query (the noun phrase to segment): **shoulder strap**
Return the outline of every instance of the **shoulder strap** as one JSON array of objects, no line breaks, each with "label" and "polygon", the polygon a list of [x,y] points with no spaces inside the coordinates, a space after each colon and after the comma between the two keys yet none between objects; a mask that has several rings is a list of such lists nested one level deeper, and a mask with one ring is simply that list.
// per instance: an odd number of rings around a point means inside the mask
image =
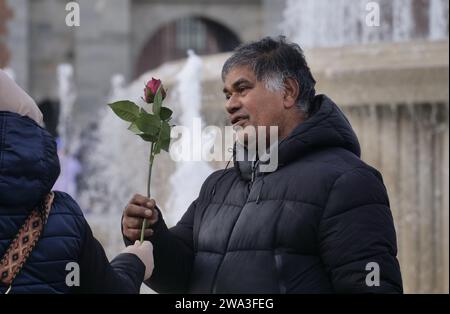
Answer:
[{"label": "shoulder strap", "polygon": [[44,218],[41,214],[38,209],[33,209],[31,213],[28,217],[17,235],[8,248],[0,263],[0,282],[9,288],[6,293],[8,293],[11,287],[13,281],[22,268],[38,241],[41,235],[43,228],[47,221],[54,198],[54,193],[50,192],[46,197],[45,204],[45,211]]}]

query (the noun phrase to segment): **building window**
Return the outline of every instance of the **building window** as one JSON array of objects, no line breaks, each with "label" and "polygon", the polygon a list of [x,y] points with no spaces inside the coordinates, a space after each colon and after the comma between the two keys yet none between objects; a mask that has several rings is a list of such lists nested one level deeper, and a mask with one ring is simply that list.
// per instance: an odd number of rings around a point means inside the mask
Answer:
[{"label": "building window", "polygon": [[206,25],[200,19],[190,18],[183,18],[176,22],[176,45],[177,49],[185,50],[192,49],[198,52],[202,51],[206,48],[207,34]]},{"label": "building window", "polygon": [[166,62],[187,57],[186,51],[190,49],[194,50],[196,54],[201,55],[214,54],[233,50],[240,42],[238,36],[225,26],[209,19],[193,16],[180,19],[161,26],[148,40],[141,52],[137,62],[134,77],[137,77],[146,71],[153,69]]}]

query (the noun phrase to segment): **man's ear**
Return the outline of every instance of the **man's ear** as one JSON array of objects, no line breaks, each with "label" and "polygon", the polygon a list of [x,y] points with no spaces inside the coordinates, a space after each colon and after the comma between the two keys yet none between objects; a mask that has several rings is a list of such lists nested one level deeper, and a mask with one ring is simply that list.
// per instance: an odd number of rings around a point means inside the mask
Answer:
[{"label": "man's ear", "polygon": [[299,85],[297,81],[296,80],[291,78],[287,78],[284,82],[284,106],[287,110],[288,109],[292,107],[296,104],[300,91]]}]

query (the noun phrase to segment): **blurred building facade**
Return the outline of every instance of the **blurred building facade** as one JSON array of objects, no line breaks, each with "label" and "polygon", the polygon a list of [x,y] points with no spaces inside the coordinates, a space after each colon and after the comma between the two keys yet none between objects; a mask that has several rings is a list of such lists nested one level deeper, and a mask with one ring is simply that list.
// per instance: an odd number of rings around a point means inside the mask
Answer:
[{"label": "blurred building facade", "polygon": [[123,74],[127,81],[137,78],[141,74],[166,62],[185,57],[187,49],[193,49],[200,55],[230,51],[242,42],[256,39],[263,35],[263,0],[187,0],[76,0],[80,7],[80,27],[68,27],[65,22],[66,16],[69,12],[65,10],[68,0],[1,0],[0,5],[0,12],[12,12],[12,18],[6,23],[8,36],[3,35],[5,48],[0,50],[4,55],[8,50],[12,58],[2,64],[14,70],[16,81],[30,93],[38,103],[58,100],[57,65],[63,63],[68,63],[74,65],[77,94],[77,102],[74,114],[78,123],[83,124],[91,122],[98,107],[105,102],[110,90],[110,78],[116,74]]}]

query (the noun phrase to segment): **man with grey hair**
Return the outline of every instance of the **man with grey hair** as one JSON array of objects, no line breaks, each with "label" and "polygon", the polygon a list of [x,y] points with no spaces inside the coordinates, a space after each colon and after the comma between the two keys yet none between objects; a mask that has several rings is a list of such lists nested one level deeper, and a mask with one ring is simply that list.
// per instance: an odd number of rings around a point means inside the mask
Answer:
[{"label": "man with grey hair", "polygon": [[[125,210],[122,223],[124,237],[127,244],[138,239],[143,218],[149,218],[150,224],[144,235],[154,244],[155,272],[146,283],[156,291],[168,293],[402,293],[402,282],[397,255],[396,236],[387,193],[380,173],[360,160],[360,148],[357,138],[345,116],[334,102],[326,96],[315,94],[315,82],[300,47],[280,37],[275,39],[267,38],[239,47],[224,65],[222,75],[227,102],[225,106],[232,124],[240,128],[278,127],[278,168],[271,172],[261,172],[256,163],[234,159],[234,168],[216,171],[204,182],[199,195],[175,227],[168,229],[154,200],[138,195],[134,196]],[[268,131],[257,136],[269,137]]]}]

